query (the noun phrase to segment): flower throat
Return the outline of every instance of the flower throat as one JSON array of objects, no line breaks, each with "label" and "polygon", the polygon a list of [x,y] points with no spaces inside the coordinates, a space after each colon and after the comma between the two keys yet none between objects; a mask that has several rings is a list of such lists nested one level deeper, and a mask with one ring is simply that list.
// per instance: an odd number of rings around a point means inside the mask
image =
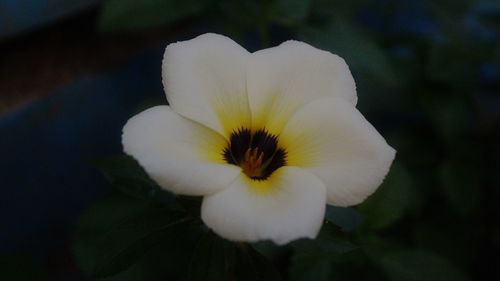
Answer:
[{"label": "flower throat", "polygon": [[281,167],[286,165],[286,151],[282,148],[278,147],[278,136],[268,133],[264,128],[253,132],[249,129],[241,128],[231,133],[230,140],[227,147],[223,151],[223,157],[226,162],[230,164],[236,165],[241,167],[243,172],[250,178],[254,180],[265,180],[276,170]]}]

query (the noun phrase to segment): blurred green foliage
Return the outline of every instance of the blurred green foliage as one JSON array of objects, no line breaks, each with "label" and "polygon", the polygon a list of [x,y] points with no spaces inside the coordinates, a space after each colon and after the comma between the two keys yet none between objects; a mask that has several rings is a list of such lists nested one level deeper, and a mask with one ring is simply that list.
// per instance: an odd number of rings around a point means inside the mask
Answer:
[{"label": "blurred green foliage", "polygon": [[102,15],[98,23],[99,28],[103,31],[111,31],[123,29],[138,30],[145,28],[154,27],[159,25],[172,23],[190,16],[194,16],[203,10],[208,1],[192,0],[173,1],[155,0],[144,0],[140,1],[134,0],[109,0],[104,3],[102,10]]},{"label": "blurred green foliage", "polygon": [[35,260],[31,254],[27,253],[15,253],[11,254],[4,254],[0,255],[0,277],[2,280],[23,281],[38,281],[49,280],[49,275],[46,268],[41,264]]},{"label": "blurred green foliage", "polygon": [[360,110],[383,134],[398,152],[394,165],[380,189],[357,208],[329,208],[320,237],[315,240],[298,240],[282,248],[266,242],[249,245],[229,243],[211,234],[198,220],[198,200],[191,198],[175,197],[163,191],[151,181],[134,160],[127,157],[112,158],[99,163],[104,174],[117,189],[128,196],[116,194],[90,208],[82,218],[75,238],[74,251],[81,268],[91,276],[105,280],[196,280],[280,280],[452,280],[472,280],[500,278],[494,266],[500,262],[497,255],[500,248],[500,210],[496,201],[500,197],[499,182],[500,64],[500,3],[491,1],[456,0],[414,1],[263,0],[259,1],[129,0],[124,1],[106,0],[98,23],[102,31],[134,30],[182,23],[207,26],[209,30],[227,34],[244,45],[247,35],[258,35],[261,47],[276,45],[283,39],[295,38],[340,55],[346,59],[357,82]]}]

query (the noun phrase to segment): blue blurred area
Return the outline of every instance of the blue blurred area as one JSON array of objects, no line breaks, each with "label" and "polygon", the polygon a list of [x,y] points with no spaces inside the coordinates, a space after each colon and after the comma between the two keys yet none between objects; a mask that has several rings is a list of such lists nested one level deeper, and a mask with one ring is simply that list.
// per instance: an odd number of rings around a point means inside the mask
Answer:
[{"label": "blue blurred area", "polygon": [[467,15],[464,25],[465,25],[466,29],[471,36],[479,40],[492,41],[500,36],[500,29],[496,25],[489,26],[480,19],[489,16],[493,17],[496,15],[500,14],[500,2],[496,1],[497,2],[491,1],[493,2],[481,2],[474,5]]},{"label": "blue blurred area", "polygon": [[373,7],[362,9],[359,14],[358,20],[367,27],[386,34],[395,35],[407,34],[435,40],[440,40],[443,35],[438,24],[430,11],[430,7],[426,1],[396,1],[390,9],[388,6],[390,1],[381,1],[375,8]]},{"label": "blue blurred area", "polygon": [[163,97],[163,92],[159,75],[161,67],[161,49],[141,56],[114,71],[84,77],[57,91],[47,98],[33,102],[18,110],[10,113],[0,119],[0,180],[2,188],[0,203],[0,254],[16,251],[33,253],[35,257],[44,258],[56,247],[66,242],[79,213],[86,205],[100,195],[109,191],[109,187],[90,162],[105,156],[121,152],[120,136],[122,126],[137,108],[137,104],[149,97]]},{"label": "blue blurred area", "polygon": [[101,0],[0,0],[0,38],[14,35],[17,33],[30,30],[64,17],[71,15],[91,7]]}]

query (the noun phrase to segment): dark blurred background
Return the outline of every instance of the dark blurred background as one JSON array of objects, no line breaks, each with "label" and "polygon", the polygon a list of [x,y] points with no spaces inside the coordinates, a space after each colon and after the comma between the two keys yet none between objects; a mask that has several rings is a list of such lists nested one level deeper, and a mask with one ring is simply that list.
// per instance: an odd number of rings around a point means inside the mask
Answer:
[{"label": "dark blurred background", "polygon": [[151,105],[166,103],[160,79],[162,52],[168,43],[188,39],[206,32],[226,34],[251,51],[276,45],[287,39],[298,39],[346,58],[357,83],[360,110],[398,152],[394,165],[385,183],[375,195],[356,209],[364,218],[356,236],[373,261],[339,260],[325,267],[314,263],[307,269],[295,259],[287,268],[290,280],[397,280],[406,273],[414,280],[499,280],[500,222],[500,151],[500,1],[466,0],[383,0],[379,1],[277,0],[102,0],[0,0],[0,280],[89,280],[74,260],[72,249],[73,233],[80,214],[94,202],[113,191],[92,163],[97,159],[121,153],[120,139],[122,126],[131,115]]}]

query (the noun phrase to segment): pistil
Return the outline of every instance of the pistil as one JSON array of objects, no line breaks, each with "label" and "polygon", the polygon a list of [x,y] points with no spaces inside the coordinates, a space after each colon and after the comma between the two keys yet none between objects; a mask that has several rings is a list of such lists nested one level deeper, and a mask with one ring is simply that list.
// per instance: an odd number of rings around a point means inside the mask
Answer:
[{"label": "pistil", "polygon": [[257,178],[261,176],[262,170],[262,164],[264,157],[264,153],[259,150],[259,148],[248,148],[245,153],[241,165],[241,167],[243,171],[248,177],[253,178]]}]

